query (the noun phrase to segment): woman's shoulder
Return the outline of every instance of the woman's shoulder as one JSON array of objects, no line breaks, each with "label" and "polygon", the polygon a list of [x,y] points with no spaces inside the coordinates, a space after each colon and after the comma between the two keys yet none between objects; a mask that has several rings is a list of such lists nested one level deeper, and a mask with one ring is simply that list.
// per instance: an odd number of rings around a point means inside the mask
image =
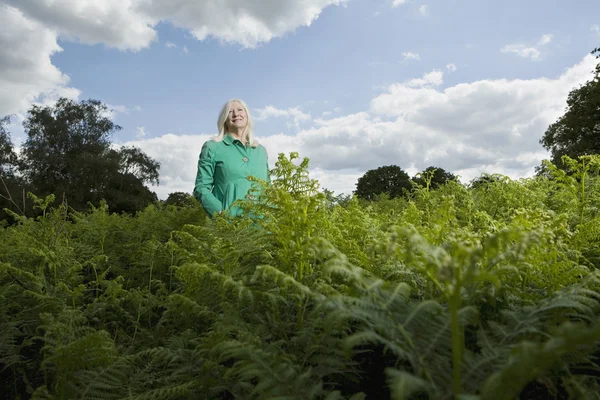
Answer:
[{"label": "woman's shoulder", "polygon": [[212,150],[216,149],[218,147],[223,144],[222,141],[215,140],[215,138],[210,138],[203,143],[202,147],[207,149]]},{"label": "woman's shoulder", "polygon": [[256,149],[262,152],[265,152],[266,154],[267,151],[265,146],[258,142],[256,142]]}]

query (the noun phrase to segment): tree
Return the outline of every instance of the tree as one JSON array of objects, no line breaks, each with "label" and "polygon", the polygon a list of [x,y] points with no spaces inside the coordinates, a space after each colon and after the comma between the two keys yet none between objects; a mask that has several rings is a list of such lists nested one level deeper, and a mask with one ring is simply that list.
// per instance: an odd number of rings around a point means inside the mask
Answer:
[{"label": "tree", "polygon": [[121,129],[108,116],[107,106],[96,100],[89,100],[78,103],[62,97],[53,107],[32,106],[23,125],[28,137],[23,145],[20,162],[21,171],[37,196],[55,194],[56,198],[66,200],[68,205],[77,210],[87,209],[89,201],[96,206],[102,199],[106,200],[112,211],[134,213],[156,200],[156,195],[146,187],[145,183],[158,183],[158,171],[160,164],[150,158],[137,148],[124,147],[118,150],[111,148],[111,135]]},{"label": "tree", "polygon": [[442,168],[431,166],[421,172],[413,178],[413,181],[424,187],[426,186],[426,181],[424,177],[431,176],[430,181],[430,188],[435,189],[449,181],[455,180],[456,176],[451,173],[446,171]]},{"label": "tree", "polygon": [[486,174],[485,173],[477,177],[472,180],[471,181],[469,186],[474,189],[482,188],[486,188],[490,185],[501,181],[500,175]]},{"label": "tree", "polygon": [[367,171],[363,176],[359,178],[354,192],[357,197],[368,200],[374,200],[376,196],[385,193],[389,194],[390,198],[394,198],[403,195],[404,188],[409,191],[412,187],[409,175],[396,165],[386,166]]},{"label": "tree", "polygon": [[7,116],[0,119],[0,173],[4,177],[9,174],[12,175],[14,171],[16,165],[17,159],[12,142],[10,137],[10,133],[6,130],[5,125],[10,122],[10,118]]},{"label": "tree", "polygon": [[[565,114],[549,127],[544,134],[540,142],[544,147],[551,152],[551,162],[561,168],[566,167],[562,164],[561,157],[566,155],[574,159],[581,155],[600,154],[600,62],[595,69],[595,76],[583,85],[571,91],[568,97],[566,110]],[[592,54],[599,53],[595,58],[600,59],[600,48],[592,50]]]},{"label": "tree", "polygon": [[166,206],[171,205],[178,207],[196,207],[200,205],[199,201],[195,197],[188,193],[182,192],[174,192],[169,194],[168,198],[166,199],[164,203]]},{"label": "tree", "polygon": [[323,188],[323,193],[329,206],[339,205],[343,207],[347,206],[351,200],[353,196],[341,193],[336,195],[335,192],[325,188]]},{"label": "tree", "polygon": [[7,116],[0,119],[0,220],[5,220],[8,216],[4,210],[7,209],[23,214],[25,208],[23,192],[24,188],[22,179],[16,174],[18,161],[9,133],[5,127],[10,122],[10,118]]}]

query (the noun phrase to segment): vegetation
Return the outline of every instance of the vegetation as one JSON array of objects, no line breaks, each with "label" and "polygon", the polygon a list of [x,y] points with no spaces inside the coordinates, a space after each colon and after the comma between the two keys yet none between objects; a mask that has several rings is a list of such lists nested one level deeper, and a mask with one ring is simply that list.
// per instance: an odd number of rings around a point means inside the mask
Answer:
[{"label": "vegetation", "polygon": [[[29,216],[35,216],[32,202],[24,194],[30,191],[42,197],[52,194],[75,210],[79,211],[88,210],[88,202],[97,207],[102,200],[106,201],[112,211],[132,213],[142,210],[150,204],[158,200],[155,194],[145,185],[159,183],[159,164],[137,148],[123,147],[116,149],[112,146],[111,135],[122,128],[112,122],[107,106],[96,100],[77,102],[61,97],[54,106],[32,106],[23,124],[27,137],[18,156],[14,151],[10,136],[5,127],[9,118],[0,119],[0,171],[3,184],[0,184],[0,209],[7,208]],[[4,219],[8,216],[2,212],[0,218]]]},{"label": "vegetation", "polygon": [[382,198],[373,202],[337,198],[318,191],[318,184],[307,175],[308,160],[297,162],[297,153],[288,158],[280,154],[270,185],[257,191],[258,202],[241,204],[251,218],[209,220],[198,205],[174,194],[171,205],[150,205],[136,216],[112,214],[105,203],[86,212],[77,212],[61,204],[51,207],[53,198],[31,198],[41,214],[34,219],[11,213],[17,223],[0,231],[0,377],[4,395],[9,398],[62,399],[385,399],[498,399],[599,398],[598,362],[600,337],[600,214],[600,156],[564,160],[570,167],[570,175],[546,162],[549,175],[515,181],[502,177],[472,188],[450,180],[433,191],[430,184],[416,186],[408,197]]},{"label": "vegetation", "polygon": [[[572,158],[583,155],[600,153],[600,62],[596,67],[594,77],[583,85],[571,91],[568,97],[566,111],[556,122],[548,127],[540,142],[544,147],[552,153],[552,162],[559,166],[564,167],[561,163],[562,156],[566,155]],[[597,53],[596,58],[600,60],[600,47],[592,51],[592,55]]]},{"label": "vegetation", "polygon": [[76,104],[63,98],[53,107],[32,107],[24,124],[28,138],[17,156],[5,126],[9,119],[0,119],[0,204],[4,220],[0,235],[0,383],[3,397],[14,399],[390,399],[600,399],[600,148],[597,142],[600,63],[594,79],[571,93],[566,114],[549,128],[541,142],[552,151],[552,162],[545,160],[534,177],[514,181],[503,175],[483,175],[464,186],[442,168],[430,167],[411,179],[398,165],[373,169],[360,178],[354,198],[322,191],[308,173],[308,160],[280,154],[270,184],[256,180],[255,202],[239,202],[246,216],[232,219],[223,214],[209,220],[193,196],[177,191],[160,203],[144,184],[158,183],[158,164],[136,148],[112,149],[109,136],[119,128],[106,116],[107,107],[93,100]]},{"label": "vegetation", "polygon": [[385,194],[392,198],[400,197],[412,188],[409,175],[397,165],[391,165],[376,168],[368,171],[361,177],[358,180],[354,194],[359,198],[367,200],[374,200],[378,195]]}]

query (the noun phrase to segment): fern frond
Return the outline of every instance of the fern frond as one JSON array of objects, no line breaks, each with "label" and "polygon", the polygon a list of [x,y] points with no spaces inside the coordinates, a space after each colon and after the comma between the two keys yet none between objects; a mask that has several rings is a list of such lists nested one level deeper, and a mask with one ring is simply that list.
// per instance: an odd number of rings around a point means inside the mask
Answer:
[{"label": "fern frond", "polygon": [[505,366],[491,375],[486,381],[482,390],[482,399],[491,400],[514,399],[528,382],[544,373],[565,355],[585,347],[592,349],[594,344],[600,339],[600,322],[589,327],[580,324],[566,323],[559,327],[549,340],[540,343],[524,341],[515,346],[508,361]]}]

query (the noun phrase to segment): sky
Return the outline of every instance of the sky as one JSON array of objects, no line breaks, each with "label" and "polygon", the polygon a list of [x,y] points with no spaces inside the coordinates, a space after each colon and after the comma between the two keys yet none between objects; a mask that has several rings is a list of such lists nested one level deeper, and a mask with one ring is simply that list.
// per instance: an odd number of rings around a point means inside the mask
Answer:
[{"label": "sky", "polygon": [[280,153],[296,152],[310,159],[310,174],[323,188],[351,195],[360,176],[370,169],[396,164],[412,176],[430,166],[440,167],[459,176],[466,183],[483,173],[500,173],[515,179],[531,176],[538,165],[550,156],[538,142],[548,127],[564,113],[569,92],[589,80],[598,61],[589,53],[600,44],[600,3],[596,0],[500,0],[0,0],[0,116],[11,115],[10,136],[17,147],[27,137],[21,125],[31,104],[50,105],[62,96],[77,100],[98,99],[109,106],[114,122],[123,128],[111,137],[115,145],[137,146],[160,163],[160,185],[152,188],[162,200],[176,191],[192,193],[201,145],[217,133],[216,121],[222,105],[231,98],[241,98],[249,105],[258,141],[267,148],[271,168]]}]

